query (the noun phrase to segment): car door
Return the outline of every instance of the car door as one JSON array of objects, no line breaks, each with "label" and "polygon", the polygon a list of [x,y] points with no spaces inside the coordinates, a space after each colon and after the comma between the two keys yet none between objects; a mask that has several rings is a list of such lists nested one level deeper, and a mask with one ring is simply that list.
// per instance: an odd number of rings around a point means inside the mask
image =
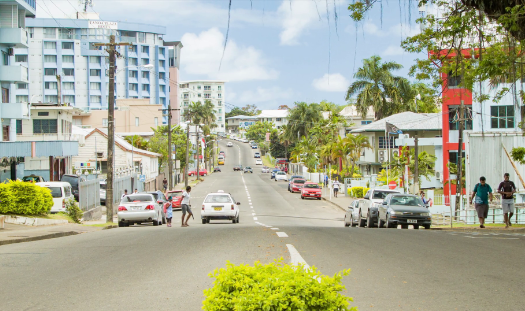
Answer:
[{"label": "car door", "polygon": [[349,223],[352,215],[355,209],[355,206],[357,202],[357,200],[351,203],[346,212],[345,219],[346,217],[347,223]]},{"label": "car door", "polygon": [[389,195],[385,197],[382,203],[378,208],[378,219],[385,220],[386,220],[386,214],[388,206],[390,195]]},{"label": "car door", "polygon": [[373,190],[369,190],[365,195],[362,201],[363,201],[362,204],[359,204],[360,208],[360,214],[362,219],[366,219],[371,202],[370,198],[372,195]]}]

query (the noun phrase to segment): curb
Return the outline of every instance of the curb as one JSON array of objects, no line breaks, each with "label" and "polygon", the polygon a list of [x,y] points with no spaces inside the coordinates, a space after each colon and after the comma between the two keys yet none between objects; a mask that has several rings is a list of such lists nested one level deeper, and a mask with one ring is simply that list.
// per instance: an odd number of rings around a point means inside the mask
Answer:
[{"label": "curb", "polygon": [[343,211],[346,212],[346,209],[335,203],[331,201],[326,199],[327,198],[322,197],[322,201],[323,200],[330,203],[339,208]]},{"label": "curb", "polygon": [[525,233],[525,228],[511,229],[497,228],[491,229],[493,228],[483,228],[485,229],[477,228],[464,228],[458,227],[460,228],[431,228],[431,230],[440,231],[450,231],[475,232],[479,232],[500,233]]},{"label": "curb", "polygon": [[18,243],[28,242],[42,240],[68,236],[80,234],[80,232],[73,231],[69,231],[67,232],[63,232],[55,233],[44,235],[32,237],[8,240],[0,240],[0,246],[3,245],[13,244]]},{"label": "curb", "polygon": [[102,230],[112,229],[114,228],[118,228],[118,224],[114,224],[112,225],[108,225],[102,228]]}]

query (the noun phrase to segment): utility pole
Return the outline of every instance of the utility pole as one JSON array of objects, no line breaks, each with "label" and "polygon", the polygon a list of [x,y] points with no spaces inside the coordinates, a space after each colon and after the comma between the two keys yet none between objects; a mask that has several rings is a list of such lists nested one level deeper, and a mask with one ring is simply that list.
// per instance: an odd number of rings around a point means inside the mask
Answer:
[{"label": "utility pole", "polygon": [[56,75],[57,83],[57,92],[58,98],[57,100],[58,106],[61,106],[62,101],[61,88],[61,75]]},{"label": "utility pole", "polygon": [[462,157],[463,149],[463,140],[464,122],[465,118],[464,109],[464,102],[465,101],[461,100],[459,110],[459,130],[458,149],[458,153],[457,160],[458,158],[457,169],[456,192],[456,199],[455,210],[459,210],[461,200],[462,190],[462,165],[463,155]]},{"label": "utility pole", "polygon": [[109,76],[108,121],[108,139],[107,168],[106,199],[106,211],[106,222],[111,223],[113,222],[113,204],[114,198],[113,193],[114,161],[114,145],[115,136],[114,138],[115,127],[114,118],[115,96],[115,80],[116,58],[116,46],[121,46],[132,45],[129,43],[115,43],[115,36],[111,34],[109,43],[94,43],[93,46],[105,46],[109,48],[106,50],[109,54],[109,60],[110,64],[109,69]]},{"label": "utility pole", "polygon": [[197,161],[196,176],[196,180],[199,180],[199,168],[200,160],[199,155],[200,157],[199,150],[199,144],[200,146],[199,135],[198,126],[197,124],[195,125],[196,129],[196,133],[197,137],[196,142],[197,146],[196,147],[197,151],[196,153]]},{"label": "utility pole", "polygon": [[188,187],[188,174],[189,156],[189,150],[190,132],[190,122],[188,122],[186,128],[187,135],[186,150],[186,163],[185,165],[184,174],[185,188]]},{"label": "utility pole", "polygon": [[417,194],[419,191],[419,177],[418,155],[418,137],[419,136],[415,135],[415,157],[414,180],[414,194]]}]

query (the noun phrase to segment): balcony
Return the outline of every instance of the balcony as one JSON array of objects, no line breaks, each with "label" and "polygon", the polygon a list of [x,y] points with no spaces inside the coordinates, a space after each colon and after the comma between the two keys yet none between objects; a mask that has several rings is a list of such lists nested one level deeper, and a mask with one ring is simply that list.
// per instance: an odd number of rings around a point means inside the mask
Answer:
[{"label": "balcony", "polygon": [[0,103],[0,114],[3,119],[30,119],[29,114],[29,107],[27,103]]},{"label": "balcony", "polygon": [[0,72],[0,81],[4,82],[19,83],[28,83],[28,68],[24,66],[20,65],[18,66],[5,66],[1,67]]},{"label": "balcony", "polygon": [[27,30],[20,28],[0,28],[0,44],[6,45],[10,47],[19,48],[28,48],[28,39]]}]

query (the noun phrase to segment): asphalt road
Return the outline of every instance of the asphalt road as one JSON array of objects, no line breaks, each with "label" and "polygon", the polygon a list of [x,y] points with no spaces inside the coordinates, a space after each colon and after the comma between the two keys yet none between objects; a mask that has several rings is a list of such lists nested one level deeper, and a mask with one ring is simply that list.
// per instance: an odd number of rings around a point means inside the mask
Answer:
[{"label": "asphalt road", "polygon": [[[0,310],[168,310],[200,310],[204,289],[210,287],[213,281],[207,274],[218,268],[225,267],[227,261],[238,263],[269,262],[281,257],[290,260],[287,244],[293,245],[308,264],[319,268],[322,273],[331,275],[343,269],[352,268],[351,274],[344,279],[348,295],[354,298],[354,305],[360,309],[393,310],[525,310],[523,285],[525,275],[523,267],[525,235],[488,235],[422,230],[343,228],[344,212],[324,201],[300,199],[299,194],[287,193],[287,183],[270,180],[269,174],[262,174],[248,145],[237,142],[229,149],[223,140],[220,145],[226,152],[226,165],[220,167],[223,171],[206,177],[192,192],[192,204],[196,220],[189,220],[190,227],[182,228],[176,222],[181,212],[175,212],[174,227],[133,226],[49,240],[0,246]],[[229,221],[213,221],[209,224],[201,224],[199,211],[206,193],[220,189],[229,192],[241,203],[240,224],[233,224]],[[237,164],[254,167],[254,174],[234,173],[232,167]]]}]

